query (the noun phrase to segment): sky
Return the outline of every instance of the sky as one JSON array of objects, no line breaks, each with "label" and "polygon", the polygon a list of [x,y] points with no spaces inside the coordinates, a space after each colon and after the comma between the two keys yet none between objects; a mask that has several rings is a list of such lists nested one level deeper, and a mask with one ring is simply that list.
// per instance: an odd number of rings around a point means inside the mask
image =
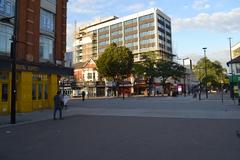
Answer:
[{"label": "sky", "polygon": [[230,52],[229,37],[233,38],[231,42],[233,46],[240,41],[240,0],[120,0],[68,0],[67,27],[67,51],[72,51],[74,25],[76,20],[77,25],[86,24],[96,19],[111,16],[123,17],[141,11],[151,8],[158,8],[171,18],[172,27],[172,31],[173,53],[177,55],[181,59],[188,57],[195,63],[204,56],[203,47],[207,47],[206,54],[209,59],[220,61],[226,68],[226,62],[230,60]]}]

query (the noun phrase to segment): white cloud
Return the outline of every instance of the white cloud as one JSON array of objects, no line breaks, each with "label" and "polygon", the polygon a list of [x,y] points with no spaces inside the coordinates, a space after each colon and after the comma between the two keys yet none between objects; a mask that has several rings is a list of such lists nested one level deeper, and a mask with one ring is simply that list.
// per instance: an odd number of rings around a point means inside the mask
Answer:
[{"label": "white cloud", "polygon": [[127,7],[127,10],[131,12],[137,12],[143,10],[144,6],[144,4],[142,3],[137,3],[133,4]]},{"label": "white cloud", "polygon": [[173,30],[175,31],[179,31],[185,29],[203,29],[211,31],[228,32],[240,32],[240,24],[238,20],[240,19],[240,8],[235,8],[228,12],[217,12],[212,14],[202,13],[198,14],[196,17],[188,18],[181,18],[173,19]]},{"label": "white cloud", "polygon": [[193,8],[199,10],[206,9],[210,8],[210,5],[207,0],[198,0],[194,1],[194,2],[192,6]]},{"label": "white cloud", "polygon": [[149,0],[149,6],[154,7],[156,5],[156,1],[154,0]]},{"label": "white cloud", "polygon": [[114,1],[116,0],[107,1],[109,0],[70,0],[68,4],[68,9],[70,12],[86,14],[96,14],[102,12],[107,8],[116,2]]}]

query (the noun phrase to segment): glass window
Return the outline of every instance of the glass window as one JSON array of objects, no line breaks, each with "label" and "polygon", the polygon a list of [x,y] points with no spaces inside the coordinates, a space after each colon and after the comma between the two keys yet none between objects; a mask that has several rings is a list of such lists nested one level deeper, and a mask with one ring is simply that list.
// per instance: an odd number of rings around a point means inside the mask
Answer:
[{"label": "glass window", "polygon": [[40,44],[39,49],[40,61],[43,62],[53,62],[53,58],[54,44],[54,40],[51,38],[46,36],[42,36],[41,34],[40,39]]},{"label": "glass window", "polygon": [[2,102],[7,102],[8,100],[8,84],[2,84]]},{"label": "glass window", "polygon": [[13,0],[0,0],[0,15],[8,17],[14,16],[14,11],[15,1]]},{"label": "glass window", "polygon": [[41,9],[40,14],[40,30],[46,32],[54,33],[55,25],[55,15],[52,13],[48,11]]},{"label": "glass window", "polygon": [[140,29],[149,27],[154,26],[154,25],[153,21],[152,23],[147,23],[140,25]]},{"label": "glass window", "polygon": [[116,39],[112,39],[111,42],[112,44],[114,42],[115,43],[123,41],[122,40],[122,38],[114,38]]},{"label": "glass window", "polygon": [[132,24],[132,23],[136,23],[137,21],[136,17],[135,19],[128,20],[124,22],[125,25]]},{"label": "glass window", "polygon": [[100,35],[99,38],[100,39],[104,38],[108,38],[109,36],[109,34],[102,34],[104,35]]},{"label": "glass window", "polygon": [[119,24],[115,24],[111,26],[111,29],[116,29],[114,28],[122,27],[122,23],[117,23]]},{"label": "glass window", "polygon": [[134,27],[130,27],[125,29],[125,33],[130,32],[138,29],[137,28],[136,26]]},{"label": "glass window", "polygon": [[92,79],[92,73],[88,73],[88,79]]},{"label": "glass window", "polygon": [[109,43],[109,41],[103,41],[105,42],[100,42],[99,45],[100,46],[108,45]]},{"label": "glass window", "polygon": [[99,28],[99,32],[101,32],[108,31],[109,27],[108,26],[100,29]]},{"label": "glass window", "polygon": [[148,14],[150,15],[146,15],[139,18],[139,21],[144,21],[142,20],[153,18],[155,16],[152,14]]},{"label": "glass window", "polygon": [[4,0],[0,0],[0,12],[4,12]]},{"label": "glass window", "polygon": [[8,79],[8,73],[6,72],[0,72],[0,80],[5,81],[9,80]]},{"label": "glass window", "polygon": [[36,92],[37,94],[36,87],[36,83],[33,82],[32,89],[32,100],[36,100],[37,99]]},{"label": "glass window", "polygon": [[9,26],[0,24],[0,54],[9,55],[10,55],[11,45],[11,40],[10,40],[13,34],[13,28]]},{"label": "glass window", "polygon": [[56,0],[46,0],[49,2],[53,4],[56,4]]},{"label": "glass window", "polygon": [[39,82],[38,85],[38,100],[41,100],[42,98],[42,82]]},{"label": "glass window", "polygon": [[48,99],[48,84],[45,84],[44,93],[44,98],[47,99]]},{"label": "glass window", "polygon": [[128,40],[138,38],[138,35],[136,34],[131,35],[125,36],[125,40]]}]

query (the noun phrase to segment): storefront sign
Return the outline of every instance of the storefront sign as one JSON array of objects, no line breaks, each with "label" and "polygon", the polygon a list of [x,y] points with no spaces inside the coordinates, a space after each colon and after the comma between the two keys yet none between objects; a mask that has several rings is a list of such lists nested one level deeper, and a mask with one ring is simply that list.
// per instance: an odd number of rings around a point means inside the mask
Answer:
[{"label": "storefront sign", "polygon": [[16,67],[17,70],[26,71],[39,71],[39,67],[35,66],[30,66],[17,64]]}]

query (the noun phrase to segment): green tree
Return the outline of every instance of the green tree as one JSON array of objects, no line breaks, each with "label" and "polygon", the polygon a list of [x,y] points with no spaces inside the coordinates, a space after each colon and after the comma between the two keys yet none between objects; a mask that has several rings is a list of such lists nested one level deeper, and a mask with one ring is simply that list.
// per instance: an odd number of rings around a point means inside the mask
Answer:
[{"label": "green tree", "polygon": [[175,79],[183,78],[185,75],[185,68],[181,65],[180,65],[177,63],[171,61],[161,60],[156,63],[156,68],[158,76],[159,77],[161,77],[161,82],[163,86],[164,90],[164,94],[166,90],[166,80],[170,77],[174,78]]},{"label": "green tree", "polygon": [[205,58],[201,58],[193,68],[194,73],[196,74],[199,81],[205,84],[206,83],[210,86],[214,88],[215,88],[219,87],[221,82],[226,83],[228,83],[228,80],[226,74],[227,70],[226,69],[222,67],[221,63],[218,61],[212,61],[207,58],[206,59],[207,77],[205,74]]},{"label": "green tree", "polygon": [[142,56],[143,61],[138,62],[134,64],[133,71],[134,76],[137,77],[144,76],[146,80],[148,87],[148,96],[152,89],[153,79],[157,76],[156,65],[156,61],[157,63],[156,57],[154,52],[146,52],[141,54]]},{"label": "green tree", "polygon": [[114,82],[118,84],[119,81],[122,81],[131,74],[132,69],[133,65],[133,55],[131,51],[126,47],[122,46],[117,46],[116,43],[112,43],[105,49],[104,53],[100,56],[96,62],[97,69],[100,75],[105,78],[113,80]]}]

